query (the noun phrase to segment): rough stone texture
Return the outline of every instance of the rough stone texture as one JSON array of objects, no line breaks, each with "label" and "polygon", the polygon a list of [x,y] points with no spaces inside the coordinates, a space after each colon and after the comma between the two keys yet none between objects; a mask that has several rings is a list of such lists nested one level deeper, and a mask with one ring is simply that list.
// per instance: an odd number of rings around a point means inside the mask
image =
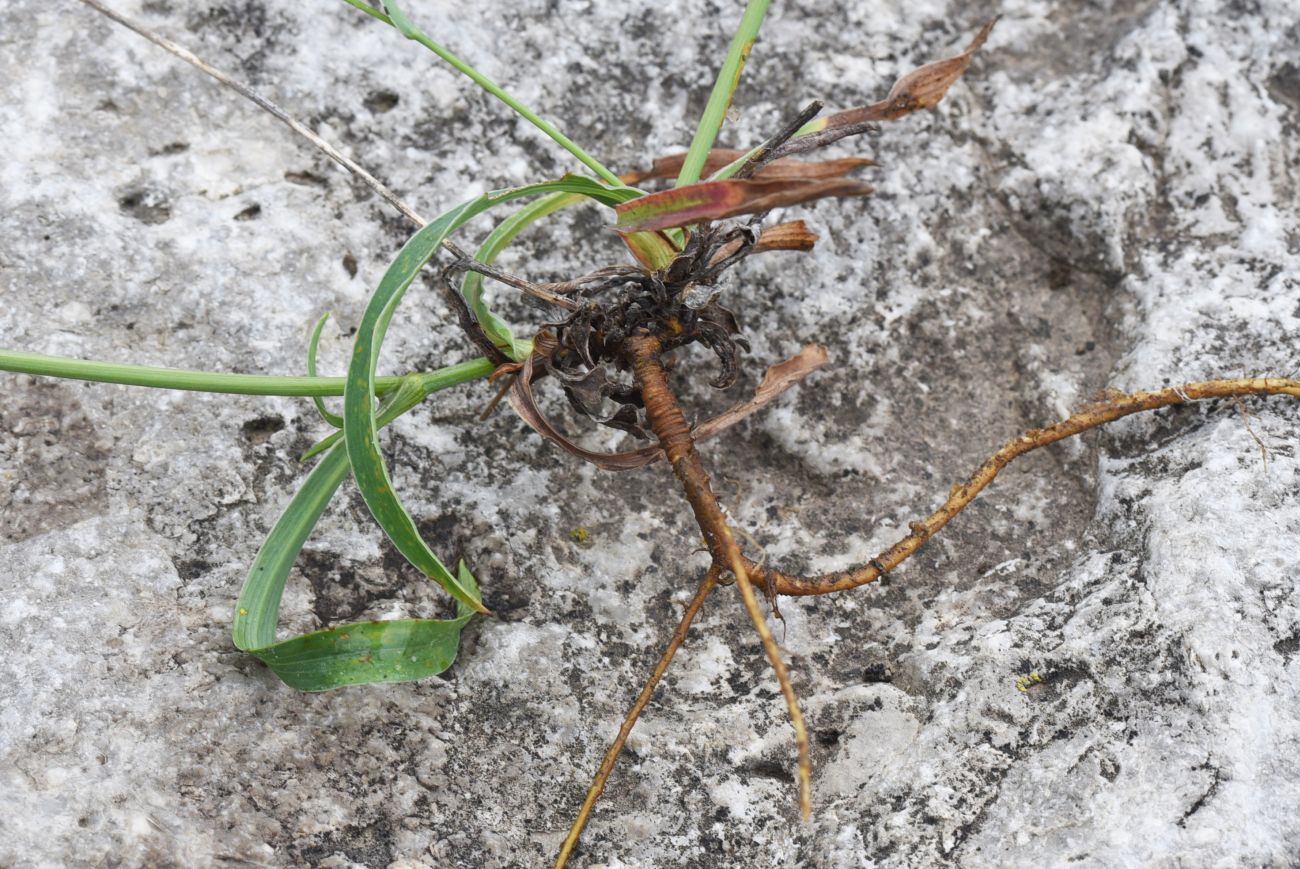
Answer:
[{"label": "rough stone texture", "polygon": [[[490,392],[481,385],[446,394],[395,427],[388,439],[401,490],[444,556],[466,556],[502,617],[474,625],[446,678],[308,696],[292,692],[228,643],[232,604],[256,547],[303,473],[295,458],[323,429],[307,402],[173,393],[6,376],[0,420],[0,613],[8,648],[0,668],[0,865],[539,866],[555,852],[602,751],[703,568],[690,522],[662,467],[617,477],[576,465],[505,413],[475,421]],[[839,597],[784,602],[784,641],[815,737],[815,821],[798,822],[786,715],[734,593],[717,594],[639,728],[583,843],[579,866],[1289,865],[1300,851],[1300,473],[1297,401],[1276,399],[1157,412],[1026,458],[895,577]],[[834,366],[705,450],[727,505],[773,561],[828,569],[867,559],[1010,435],[1061,416],[1104,387],[1137,388],[1222,375],[1295,374],[1300,318],[1300,33],[1293,2],[875,2],[815,0],[774,9],[739,95],[728,143],[754,142],[812,96],[838,108],[878,98],[898,73],[959,47],[989,13],[1005,16],[969,74],[937,111],[892,125],[857,148],[880,158],[874,199],[799,209],[823,236],[814,256],[755,260],[727,290],[754,343],[746,383],[810,338],[828,345]],[[338,371],[367,293],[409,229],[364,190],[247,103],[76,3],[15,0],[0,35],[0,332],[7,347],[93,358],[266,374],[300,372],[308,323],[326,309],[338,317],[323,356]],[[117,5],[265,90],[433,214],[484,189],[552,177],[573,167],[565,154],[392,32],[339,4],[122,2]],[[685,144],[740,4],[531,2],[411,4],[417,19],[619,168]],[[357,495],[344,494],[309,544],[285,602],[286,630],[362,617],[440,612],[447,604],[382,542]],[[539,279],[574,275],[619,255],[591,210],[529,235],[503,263]],[[433,293],[417,287],[392,331],[389,368],[427,367],[469,354]],[[537,314],[503,301],[517,323]]]}]

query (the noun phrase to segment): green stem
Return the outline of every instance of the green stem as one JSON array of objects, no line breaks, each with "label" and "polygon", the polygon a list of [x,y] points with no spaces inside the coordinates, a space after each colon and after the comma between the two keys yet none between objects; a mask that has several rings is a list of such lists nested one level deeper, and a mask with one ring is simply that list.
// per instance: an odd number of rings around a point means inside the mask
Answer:
[{"label": "green stem", "polygon": [[[440,368],[434,371],[409,375],[405,379],[414,380],[421,392],[419,402],[432,393],[464,383],[489,376],[496,368],[495,364],[482,356],[474,359]],[[377,381],[388,378],[377,378]]]},{"label": "green stem", "polygon": [[[443,369],[427,374],[417,374],[402,378],[403,382],[396,390],[389,393],[377,414],[377,427],[382,428],[420,404],[432,393],[476,377],[486,376],[494,370],[492,363],[484,357],[471,361],[480,366],[473,371],[473,377],[459,377],[455,379],[442,375],[450,369]],[[338,426],[336,430],[315,444],[299,457],[304,462],[329,449],[344,436],[343,426]],[[525,356],[532,352],[532,341],[519,342]],[[472,363],[461,363],[463,367]]]},{"label": "green stem", "polygon": [[[340,396],[344,394],[345,379],[340,377],[271,376],[217,373],[82,360],[18,351],[0,350],[0,370],[36,375],[157,388],[247,395],[300,396]],[[418,378],[421,387],[428,393],[486,376],[494,370],[492,363],[483,357],[415,375],[376,377],[376,392],[382,394],[393,391],[408,377]]]},{"label": "green stem", "polygon": [[542,118],[495,83],[445,47],[435,42],[414,26],[394,4],[388,4],[389,15],[359,0],[344,0],[349,4],[376,19],[393,26],[406,36],[422,45],[494,96],[559,144],[606,182],[617,187],[624,186],[618,177],[549,122]]},{"label": "green stem", "polygon": [[678,187],[698,182],[709,154],[725,119],[744,67],[768,8],[769,0],[749,0],[742,18],[723,63],[676,183]]}]

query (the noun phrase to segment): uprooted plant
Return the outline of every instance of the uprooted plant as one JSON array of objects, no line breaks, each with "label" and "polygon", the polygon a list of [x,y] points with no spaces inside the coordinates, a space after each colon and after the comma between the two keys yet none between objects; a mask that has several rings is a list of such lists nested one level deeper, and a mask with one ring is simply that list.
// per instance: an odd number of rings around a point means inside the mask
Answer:
[{"label": "uprooted plant", "polygon": [[[1013,438],[951,492],[934,513],[911,523],[908,535],[861,567],[817,576],[790,574],[748,558],[714,492],[697,445],[756,411],[828,361],[826,351],[814,345],[770,368],[753,397],[693,427],[687,420],[673,383],[698,377],[680,350],[699,343],[718,360],[709,384],[722,389],[735,382],[747,346],[736,302],[720,296],[718,278],[753,255],[768,251],[810,251],[817,239],[801,221],[762,225],[771,210],[825,198],[866,196],[872,188],[849,175],[873,162],[862,157],[808,161],[795,158],[938,103],[987,39],[994,21],[981,28],[963,52],[903,75],[881,102],[821,117],[821,103],[813,103],[751,151],[724,151],[713,146],[767,6],[763,0],[749,0],[689,152],[656,160],[648,170],[619,177],[472,67],[418,30],[392,1],[377,9],[359,0],[346,2],[427,47],[552,137],[593,173],[484,194],[426,222],[382,184],[277,107],[182,49],[90,0],[84,1],[258,102],[370,185],[419,227],[380,281],[359,322],[347,378],[317,378],[315,356],[324,318],[317,323],[307,353],[308,377],[265,377],[165,370],[0,351],[0,367],[11,371],[177,389],[313,397],[323,419],[338,429],[307,453],[319,459],[261,547],[249,571],[235,618],[234,643],[263,661],[287,684],[310,692],[361,683],[419,679],[450,667],[462,628],[475,612],[486,613],[474,576],[463,562],[453,574],[430,549],[392,487],[377,431],[439,390],[486,376],[533,429],[571,454],[607,470],[633,470],[664,458],[672,468],[706,544],[712,564],[610,746],[557,858],[565,865],[634,725],[708,596],[718,585],[735,584],[784,697],[796,740],[800,811],[807,818],[813,808],[808,733],[778,644],[769,628],[761,595],[775,614],[780,595],[819,595],[866,585],[895,569],[976,497],[1010,461],[1025,453],[1130,414],[1204,399],[1283,394],[1300,397],[1300,380],[1256,378],[1213,380],[1146,392],[1108,394],[1060,422]],[[458,616],[450,620],[414,619],[341,625],[277,642],[274,633],[284,586],[298,553],[339,486],[350,473],[383,532],[409,561],[458,600]],[[636,262],[612,266],[564,281],[538,284],[491,265],[522,229],[585,198],[614,209],[616,228]],[[452,257],[435,275],[462,331],[482,356],[430,372],[380,378],[375,369],[385,332],[406,290],[441,249]],[[577,445],[546,416],[532,389],[544,377],[556,381],[577,414],[651,443],[627,452],[597,453]],[[486,304],[482,290],[487,277],[530,295],[552,313],[530,339],[520,339]],[[471,255],[449,237],[473,217],[517,198],[543,196],[503,221]],[[321,398],[342,395],[343,415],[330,413]],[[650,194],[636,185],[667,181],[673,186]]]}]

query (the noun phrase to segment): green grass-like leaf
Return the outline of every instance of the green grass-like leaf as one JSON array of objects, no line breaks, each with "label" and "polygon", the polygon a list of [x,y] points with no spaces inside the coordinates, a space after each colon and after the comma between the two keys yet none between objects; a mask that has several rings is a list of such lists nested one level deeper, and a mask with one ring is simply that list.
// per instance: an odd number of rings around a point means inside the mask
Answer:
[{"label": "green grass-like leaf", "polygon": [[[307,354],[307,370],[310,377],[317,377],[317,354],[319,342],[324,327],[331,315],[327,312],[319,318],[313,329],[309,342]],[[341,430],[343,422],[342,417],[329,411],[323,400],[320,396],[312,396],[312,400],[320,416],[329,424]]]},{"label": "green grass-like leaf", "polygon": [[698,182],[709,153],[712,149],[730,106],[748,57],[756,40],[769,4],[769,0],[749,0],[718,75],[675,185],[680,187]]},{"label": "green grass-like leaf", "polygon": [[[557,211],[582,201],[586,197],[571,193],[556,193],[528,204],[501,222],[480,246],[474,257],[481,263],[492,264],[506,247],[528,226]],[[462,281],[461,292],[473,314],[486,335],[514,360],[521,361],[532,349],[531,342],[521,342],[516,339],[509,325],[488,308],[483,298],[484,275],[469,271]]]},{"label": "green grass-like leaf", "polygon": [[567,176],[560,180],[487,193],[445,212],[416,233],[401,249],[368,303],[357,332],[344,395],[344,440],[357,484],[373,516],[406,559],[460,601],[481,613],[486,611],[476,595],[448,571],[419,534],[414,522],[397,496],[378,444],[375,405],[375,371],[387,325],[408,287],[445,238],[479,213],[514,199],[545,193],[578,193],[612,207],[641,195],[640,191],[626,187],[610,188],[590,178]]},{"label": "green grass-like leaf", "polygon": [[[457,617],[449,620],[396,620],[343,625],[275,642],[275,630],[285,583],[297,555],[350,468],[345,447],[338,443],[310,473],[273,528],[255,558],[238,601],[233,633],[234,645],[264,661],[288,686],[306,691],[319,691],[356,684],[419,679],[444,671],[455,658],[461,631],[474,611],[459,603]],[[458,572],[460,585],[476,597],[478,592],[474,579],[462,562]]]},{"label": "green grass-like leaf", "polygon": [[475,612],[461,604],[462,613],[455,618],[447,620],[390,620],[343,625],[292,638],[260,651],[257,655],[290,687],[304,691],[320,691],[358,684],[417,680],[442,672],[452,664],[456,656],[461,630]]},{"label": "green grass-like leaf", "polygon": [[359,0],[344,0],[349,4],[376,19],[392,26],[404,36],[425,47],[487,92],[498,99],[566,150],[598,176],[611,185],[619,185],[617,176],[549,122],[542,118],[490,79],[445,47],[431,39],[414,25],[394,0],[384,0],[385,12]]},{"label": "green grass-like leaf", "polygon": [[[319,446],[326,457],[314,468],[278,520],[254,559],[238,602],[233,631],[234,645],[266,662],[284,682],[298,689],[314,691],[368,682],[418,679],[443,671],[454,659],[460,631],[473,610],[458,604],[459,615],[453,620],[405,620],[338,626],[276,643],[275,630],[285,583],[298,554],[327,505],[350,469],[341,430]],[[376,423],[382,428],[436,391],[488,375],[494,368],[490,361],[480,358],[425,373],[406,375],[387,396]],[[464,564],[460,565],[460,584],[477,596],[477,586]]]},{"label": "green grass-like leaf", "polygon": [[322,461],[315,466],[278,520],[256,555],[239,598],[234,622],[233,641],[238,648],[260,656],[259,652],[275,644],[275,628],[286,579],[299,552],[334,494],[348,473],[349,465],[346,450],[340,443],[329,450]]}]

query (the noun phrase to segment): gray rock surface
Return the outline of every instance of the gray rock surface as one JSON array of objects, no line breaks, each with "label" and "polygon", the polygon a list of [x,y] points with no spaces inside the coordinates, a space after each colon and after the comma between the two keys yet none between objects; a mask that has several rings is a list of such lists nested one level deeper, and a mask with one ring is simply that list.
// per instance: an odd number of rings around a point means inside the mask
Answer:
[{"label": "gray rock surface", "polygon": [[[304,472],[295,457],[323,431],[308,402],[175,393],[0,375],[0,612],[7,649],[0,667],[0,866],[528,866],[553,856],[608,740],[704,568],[692,524],[663,467],[618,476],[577,465],[504,413],[476,421],[490,391],[480,384],[443,395],[397,425],[386,439],[402,493],[445,557],[466,556],[500,615],[468,629],[459,662],[441,679],[312,695],[293,693],[229,643],[231,611],[249,559]],[[579,866],[1292,865],[1300,848],[1300,490],[1296,401],[1275,399],[1156,412],[1027,457],[894,577],[850,594],[784,603],[782,637],[815,738],[815,820],[797,820],[791,728],[736,595],[716,595],[638,729],[582,844]],[[839,108],[878,99],[898,73],[959,48],[987,14],[1004,15],[987,48],[944,103],[844,152],[878,156],[875,198],[799,209],[823,237],[813,256],[754,259],[726,290],[754,345],[741,391],[806,340],[825,343],[834,364],[767,411],[705,448],[721,495],[773,562],[822,569],[859,563],[890,542],[1007,437],[1063,415],[1105,387],[1131,389],[1219,376],[1295,374],[1300,320],[1300,31],[1293,2],[1009,0],[1001,4],[813,1],[774,8],[738,97],[727,144],[753,143],[813,96]],[[0,43],[0,334],[6,347],[98,359],[255,373],[300,373],[309,322],[333,310],[323,364],[338,372],[367,294],[409,229],[374,197],[247,103],[77,3],[10,0]],[[574,167],[564,153],[394,33],[337,3],[120,1],[117,5],[261,88],[433,214],[485,189],[553,177]],[[410,3],[418,20],[616,167],[633,168],[686,144],[740,3]],[[286,631],[346,620],[443,612],[448,604],[383,542],[355,492],[346,488],[308,545],[285,601]],[[600,214],[587,210],[531,234],[502,263],[539,279],[566,278],[620,257]],[[391,332],[386,368],[425,368],[470,355],[433,292],[417,286]],[[537,312],[500,296],[515,323],[537,322]]]}]

